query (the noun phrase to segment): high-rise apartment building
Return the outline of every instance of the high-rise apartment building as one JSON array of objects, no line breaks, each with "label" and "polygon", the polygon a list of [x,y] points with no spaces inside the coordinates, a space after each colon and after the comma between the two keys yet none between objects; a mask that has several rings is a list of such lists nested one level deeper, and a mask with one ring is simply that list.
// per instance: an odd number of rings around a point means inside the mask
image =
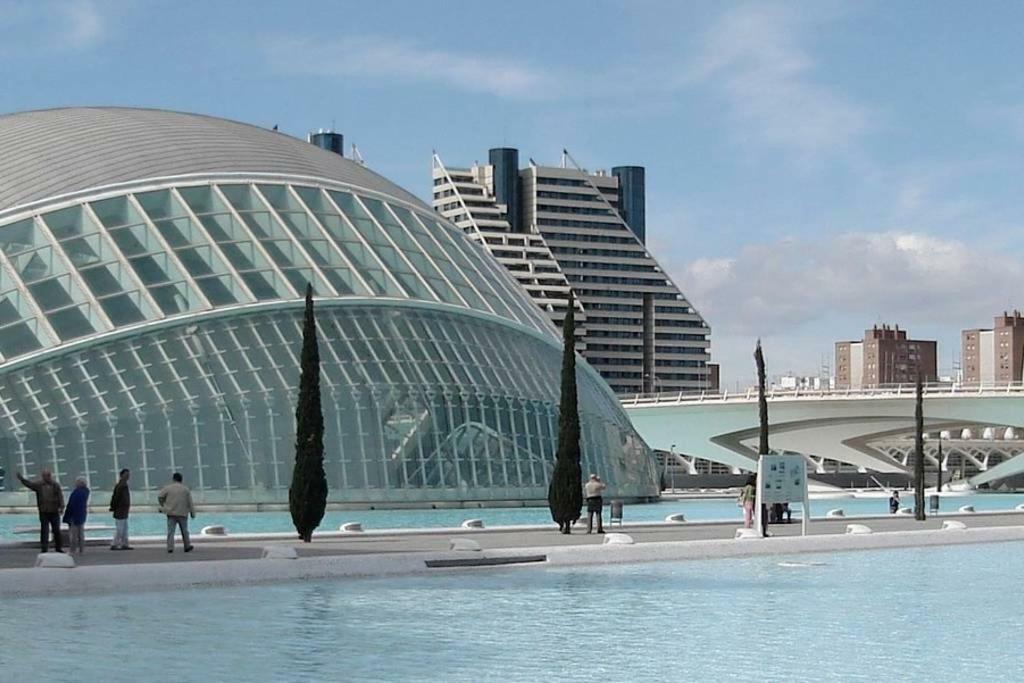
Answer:
[{"label": "high-rise apartment building", "polygon": [[1024,317],[1016,310],[1011,314],[1006,312],[994,318],[994,327],[990,329],[971,329],[962,331],[962,360],[963,384],[973,386],[994,386],[1020,382],[1024,376]]},{"label": "high-rise apartment building", "polygon": [[433,178],[433,207],[486,245],[558,325],[565,316],[565,299],[571,286],[581,307],[576,317],[583,322],[579,350],[618,393],[708,390],[709,327],[646,249],[645,176],[643,167],[626,166],[590,173],[576,166],[566,154],[561,166],[540,166],[532,161],[524,168],[519,168],[517,149],[491,149],[487,163],[464,168],[446,167],[435,154]]},{"label": "high-rise apartment building", "polygon": [[937,380],[937,362],[936,341],[908,339],[906,330],[902,330],[897,326],[877,326],[865,331],[863,340],[835,342],[836,368],[836,387],[855,389],[868,388],[896,384],[914,384],[919,374],[925,382]]}]

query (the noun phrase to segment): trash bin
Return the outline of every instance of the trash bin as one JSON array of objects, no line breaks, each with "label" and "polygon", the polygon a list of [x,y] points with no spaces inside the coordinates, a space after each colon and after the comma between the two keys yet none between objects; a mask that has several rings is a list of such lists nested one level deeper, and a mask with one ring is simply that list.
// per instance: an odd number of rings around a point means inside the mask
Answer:
[{"label": "trash bin", "polygon": [[610,505],[610,523],[616,523],[622,524],[623,512],[623,502],[620,500],[613,500]]},{"label": "trash bin", "polygon": [[929,504],[930,512],[935,513],[939,511],[939,495],[935,494],[931,494],[929,497]]}]

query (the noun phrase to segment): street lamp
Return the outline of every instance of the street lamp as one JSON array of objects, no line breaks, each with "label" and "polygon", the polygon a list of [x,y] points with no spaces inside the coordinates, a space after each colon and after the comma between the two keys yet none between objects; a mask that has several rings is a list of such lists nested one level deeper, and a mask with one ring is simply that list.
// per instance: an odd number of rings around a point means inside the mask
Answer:
[{"label": "street lamp", "polygon": [[675,490],[674,480],[675,464],[675,451],[676,445],[671,443],[670,450],[670,454],[673,467],[670,474],[671,480],[671,488],[674,494]]}]

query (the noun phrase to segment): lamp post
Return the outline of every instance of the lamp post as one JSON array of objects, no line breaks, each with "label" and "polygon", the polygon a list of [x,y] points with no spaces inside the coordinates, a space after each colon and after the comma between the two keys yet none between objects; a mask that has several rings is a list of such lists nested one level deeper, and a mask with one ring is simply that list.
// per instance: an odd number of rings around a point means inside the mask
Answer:
[{"label": "lamp post", "polygon": [[673,467],[672,468],[670,476],[671,478],[671,488],[674,494],[675,491],[674,479],[675,465],[675,451],[676,445],[671,443],[670,450],[670,454]]}]

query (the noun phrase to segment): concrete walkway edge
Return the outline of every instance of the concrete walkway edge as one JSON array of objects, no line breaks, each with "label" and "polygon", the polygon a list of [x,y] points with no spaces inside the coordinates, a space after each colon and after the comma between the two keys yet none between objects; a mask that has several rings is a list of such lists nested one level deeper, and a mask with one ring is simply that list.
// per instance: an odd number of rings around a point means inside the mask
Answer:
[{"label": "concrete walkway edge", "polygon": [[[466,557],[466,552],[410,552],[333,556],[301,557],[297,560],[269,559],[215,560],[185,564],[165,563],[89,566],[67,569],[18,568],[0,571],[0,598],[47,595],[175,590],[205,587],[223,587],[293,581],[311,581],[359,577],[377,577],[469,571],[494,571],[490,569],[428,569],[424,560]],[[487,557],[512,557],[522,555],[545,554],[548,562],[501,569],[505,571],[534,571],[539,567],[593,566],[597,565],[828,552],[956,545],[962,544],[1024,541],[1024,526],[950,530],[895,531],[862,535],[836,534],[740,540],[727,539],[654,542],[631,545],[589,545],[485,550],[481,554]]]}]

